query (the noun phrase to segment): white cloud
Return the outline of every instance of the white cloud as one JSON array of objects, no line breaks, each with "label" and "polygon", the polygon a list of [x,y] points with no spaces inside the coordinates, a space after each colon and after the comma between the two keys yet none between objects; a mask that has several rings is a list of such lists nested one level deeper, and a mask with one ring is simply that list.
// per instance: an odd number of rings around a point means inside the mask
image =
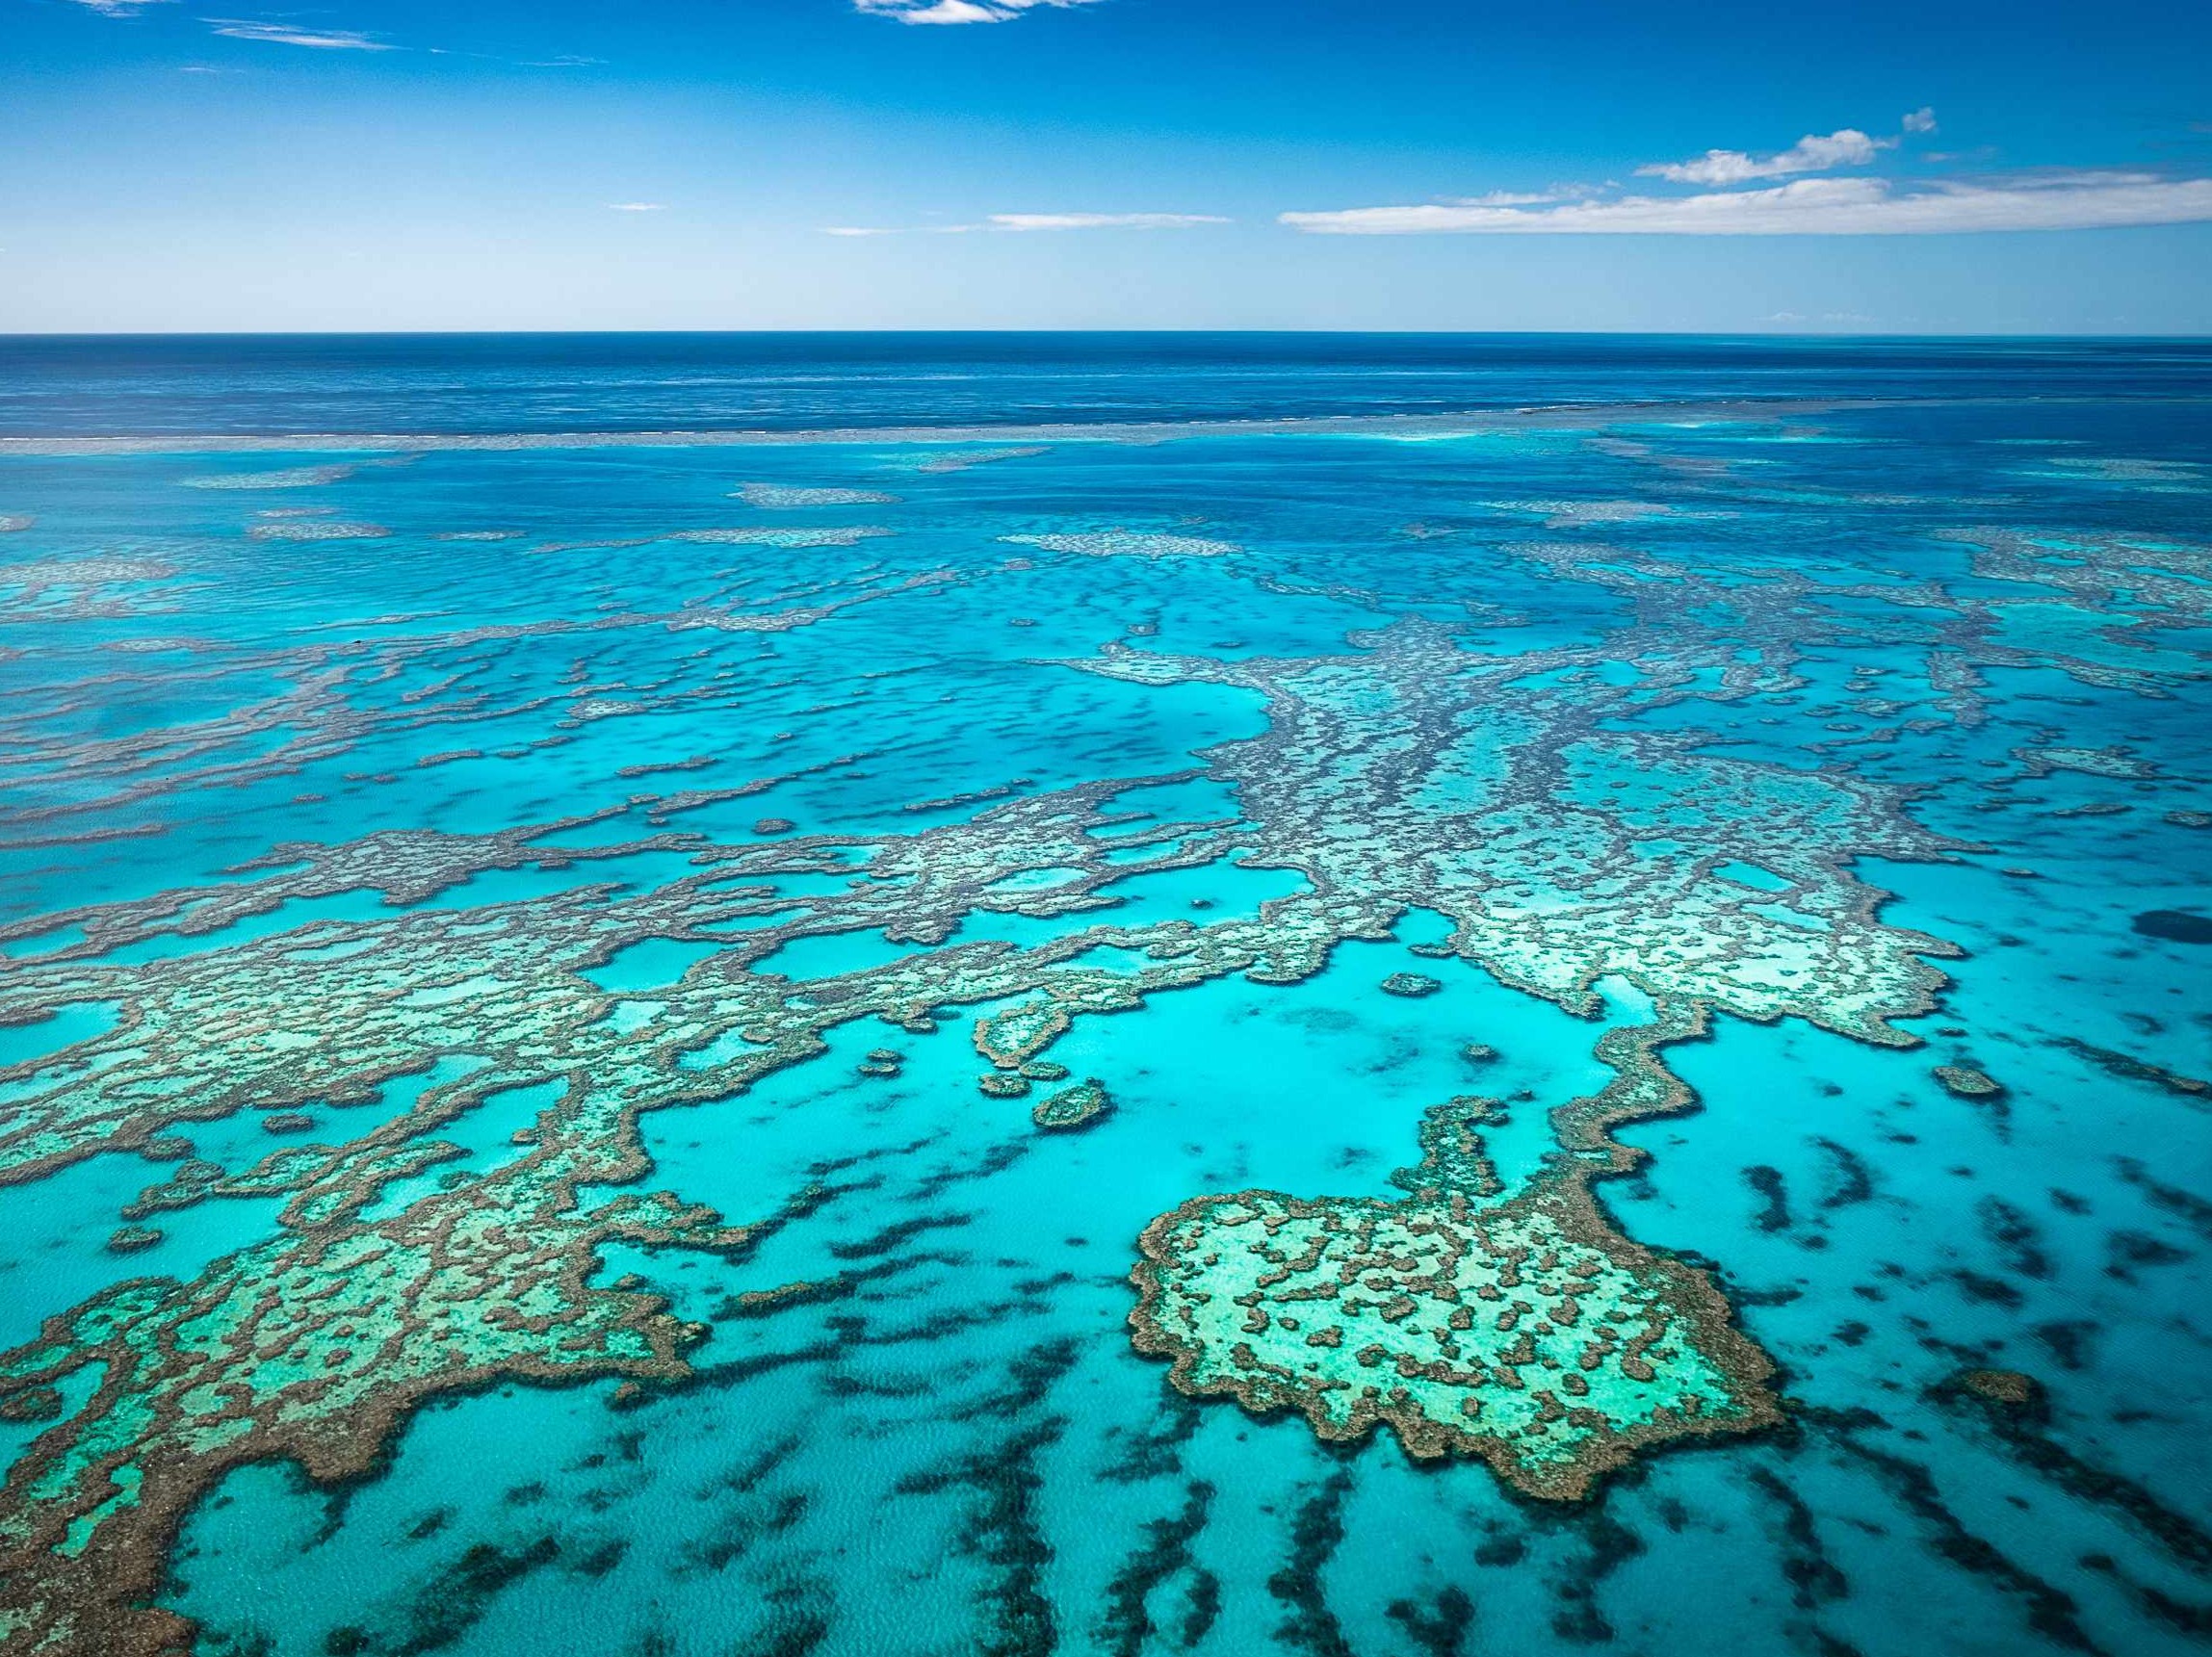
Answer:
[{"label": "white cloud", "polygon": [[1230,221],[1220,216],[1163,213],[1127,213],[1121,214],[1069,213],[1065,214],[998,214],[989,216],[987,225],[989,229],[1008,231],[1038,231],[1105,228],[1152,229],[1178,228]]},{"label": "white cloud", "polygon": [[1874,161],[1880,152],[1897,147],[1907,135],[1931,134],[1938,129],[1933,108],[1924,106],[1902,117],[1900,135],[1877,139],[1856,128],[1844,128],[1826,135],[1808,134],[1787,149],[1760,158],[1741,150],[1712,149],[1688,162],[1647,165],[1636,169],[1638,175],[1662,178],[1677,183],[1726,185],[1829,170],[1838,167],[1864,166]]},{"label": "white cloud", "polygon": [[888,17],[908,25],[954,25],[1007,22],[1040,7],[1065,8],[1087,3],[1091,0],[852,0],[856,10],[869,14]]},{"label": "white cloud", "polygon": [[1056,214],[994,214],[981,221],[929,226],[825,226],[824,234],[845,237],[865,237],[908,234],[965,234],[978,232],[1033,232],[1093,229],[1169,229],[1232,222],[1221,216],[1163,213],[1064,213]]},{"label": "white cloud", "polygon": [[1279,221],[1305,232],[1339,234],[1487,233],[1737,235],[1947,234],[1971,232],[2080,229],[2212,220],[2212,178],[2173,178],[2147,172],[2081,170],[1903,186],[1879,178],[1800,180],[1770,188],[1670,197],[1628,195],[1537,206],[1435,204],[1282,214]]},{"label": "white cloud", "polygon": [[396,48],[366,34],[354,31],[307,29],[281,23],[218,18],[206,18],[216,35],[247,40],[287,44],[317,49],[337,50],[386,51]]},{"label": "white cloud", "polygon": [[159,3],[159,0],[78,0],[78,3],[104,15],[131,15],[146,4]]},{"label": "white cloud", "polygon": [[1825,170],[1841,166],[1863,166],[1874,160],[1879,150],[1893,145],[1896,140],[1879,141],[1857,129],[1845,128],[1828,135],[1806,135],[1787,150],[1761,158],[1743,151],[1712,149],[1691,162],[1647,165],[1636,169],[1638,175],[1663,178],[1673,182],[1722,185]]},{"label": "white cloud", "polygon": [[627,213],[648,213],[664,211],[664,204],[649,202],[622,202],[608,204],[610,210]]},{"label": "white cloud", "polygon": [[1517,207],[1542,204],[1581,197],[1592,194],[1586,187],[1574,187],[1529,193],[1493,192],[1471,197],[1448,198],[1447,205],[1473,208]]}]

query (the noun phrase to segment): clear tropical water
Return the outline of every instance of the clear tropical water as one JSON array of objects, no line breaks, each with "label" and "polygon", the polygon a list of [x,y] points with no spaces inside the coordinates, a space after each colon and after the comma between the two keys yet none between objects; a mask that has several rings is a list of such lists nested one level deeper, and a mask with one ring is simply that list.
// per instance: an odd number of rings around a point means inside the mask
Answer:
[{"label": "clear tropical water", "polygon": [[315,1653],[1490,1652],[2179,1652],[2202,1647],[2212,1606],[2211,1132],[2212,347],[2184,343],[999,336],[0,341],[0,1447],[9,1649]]}]

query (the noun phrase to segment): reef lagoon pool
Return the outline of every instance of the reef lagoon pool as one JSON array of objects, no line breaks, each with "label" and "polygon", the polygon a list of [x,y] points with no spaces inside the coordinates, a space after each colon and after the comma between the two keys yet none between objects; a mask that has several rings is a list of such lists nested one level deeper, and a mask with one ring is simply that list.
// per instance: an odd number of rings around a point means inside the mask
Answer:
[{"label": "reef lagoon pool", "polygon": [[0,1641],[9,1651],[274,1657],[1267,1653],[2178,1653],[2204,1649],[2212,1592],[2212,344],[1420,336],[713,336],[0,340]]}]

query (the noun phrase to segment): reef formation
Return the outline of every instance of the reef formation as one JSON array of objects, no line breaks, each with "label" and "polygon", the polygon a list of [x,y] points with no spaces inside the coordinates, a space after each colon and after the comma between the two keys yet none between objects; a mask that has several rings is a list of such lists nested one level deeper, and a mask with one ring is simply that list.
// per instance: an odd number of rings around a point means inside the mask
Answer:
[{"label": "reef formation", "polygon": [[1757,1431],[1779,1421],[1768,1359],[1731,1325],[1729,1307],[1702,1272],[1622,1237],[1590,1197],[1589,1175],[1618,1167],[1603,1152],[1607,1126],[1685,1107],[1687,1096],[1652,1059],[1657,1041],[1689,1033],[1679,1028],[1616,1030],[1607,1043],[1622,1071],[1610,1088],[1562,1110],[1565,1135],[1592,1159],[1570,1157],[1507,1198],[1480,1149],[1480,1125],[1497,1115],[1496,1101],[1462,1097],[1432,1108],[1422,1126],[1423,1161],[1392,1176],[1402,1200],[1305,1200],[1259,1190],[1194,1199],[1148,1227],[1134,1278],[1142,1302],[1132,1319],[1138,1349],[1171,1358],[1175,1385],[1192,1396],[1231,1395],[1253,1411],[1298,1410],[1325,1439],[1356,1439],[1386,1423],[1415,1458],[1477,1455],[1522,1493],[1574,1500],[1642,1447],[1691,1436]]}]

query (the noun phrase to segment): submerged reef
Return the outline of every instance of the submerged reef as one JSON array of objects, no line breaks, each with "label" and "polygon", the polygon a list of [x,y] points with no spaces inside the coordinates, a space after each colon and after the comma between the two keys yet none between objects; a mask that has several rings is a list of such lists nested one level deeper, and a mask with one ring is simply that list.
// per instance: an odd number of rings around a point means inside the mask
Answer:
[{"label": "submerged reef", "polygon": [[1232,542],[1169,533],[1112,530],[1079,533],[1026,534],[1002,536],[1004,542],[1055,553],[1075,554],[1089,557],[1129,557],[1146,558],[1215,557],[1237,551]]},{"label": "submerged reef", "polygon": [[895,505],[899,498],[888,493],[841,487],[800,487],[756,482],[741,486],[731,497],[754,506],[769,509],[785,509],[831,506]]},{"label": "submerged reef", "polygon": [[1975,1067],[1958,1064],[1938,1065],[1932,1073],[1939,1084],[1950,1093],[1963,1098],[1974,1099],[1992,1098],[2005,1092],[2002,1084],[1985,1072]]},{"label": "submerged reef", "polygon": [[[1354,658],[1233,664],[1116,652],[1085,666],[1125,679],[1230,678],[1266,691],[1268,734],[1205,754],[1208,774],[1236,786],[1250,821],[1157,822],[1113,808],[1118,793],[1195,776],[1124,779],[1009,801],[907,837],[802,836],[724,847],[665,831],[595,848],[592,859],[683,849],[700,871],[645,892],[587,883],[547,898],[328,922],[128,967],[87,956],[325,892],[444,893],[480,869],[567,866],[554,833],[392,836],[346,847],[282,846],[260,878],[44,919],[59,943],[12,969],[10,1019],[26,1023],[85,1001],[120,1009],[112,1030],[0,1073],[13,1098],[0,1128],[0,1182],[36,1178],[112,1146],[146,1145],[201,1122],[367,1100],[457,1053],[475,1064],[347,1145],[293,1145],[196,1183],[187,1196],[283,1195],[282,1230],[189,1284],[132,1282],[50,1324],[41,1341],[0,1361],[0,1385],[37,1388],[95,1369],[101,1385],[12,1469],[0,1537],[24,1564],[30,1629],[152,1650],[171,1633],[159,1616],[121,1609],[152,1587],[182,1512],[226,1465],[287,1455],[324,1478],[361,1470],[411,1404],[496,1377],[683,1379],[685,1336],[652,1295],[590,1284],[593,1250],[610,1241],[741,1252],[757,1233],[659,1193],[586,1203],[579,1189],[640,1179],[639,1112],[721,1098],[823,1050],[827,1031],[864,1017],[926,1031],[947,1004],[997,1003],[975,1032],[1002,1093],[1076,1021],[1232,973],[1282,984],[1313,976],[1342,939],[1383,937],[1414,906],[1450,918],[1453,951],[1509,983],[1587,1013],[1599,977],[1620,975],[1662,1003],[1654,1035],[1689,1029],[1709,1006],[1762,1020],[1792,1013],[1880,1044],[1901,1041],[1885,1021],[1927,1005],[1941,943],[1875,922],[1876,893],[1842,871],[1847,855],[1943,856],[1879,788],[1690,752],[1689,740],[1599,734],[1616,691],[1548,697],[1523,682],[1576,660],[1486,661],[1416,623],[1369,637]],[[1509,1205],[1477,1205],[1470,1152],[1402,1205],[1337,1207],[1262,1194],[1202,1201],[1146,1232],[1151,1270],[1138,1341],[1177,1355],[1179,1383],[1268,1405],[1305,1397],[1318,1428],[1338,1437],[1385,1418],[1418,1451],[1477,1453],[1531,1492],[1569,1495],[1644,1442],[1765,1422],[1764,1366],[1700,1275],[1636,1248],[1601,1222],[1583,1182],[1614,1158],[1596,1125],[1680,1103],[1644,1047],[1617,1087],[1563,1116],[1570,1162]],[[1212,1321],[1259,1282],[1186,1277],[1222,1227],[1240,1238],[1290,1230],[1279,1252],[1325,1277],[1391,1265],[1377,1310],[1357,1298],[1290,1340],[1307,1364],[1263,1383]],[[1116,923],[1106,884],[1216,862],[1236,851],[1244,867],[1296,868],[1309,886],[1242,919]],[[382,1213],[377,1199],[459,1154],[437,1131],[504,1091],[559,1084],[510,1162]],[[628,1021],[584,972],[650,939],[717,945]],[[785,944],[872,929],[914,948],[887,966],[796,981],[774,971]],[[1097,915],[1029,948],[952,935],[984,915],[1072,919]],[[1735,862],[1774,871],[1770,893],[1715,874]],[[792,898],[774,880],[833,875],[843,888]],[[664,820],[701,799],[646,802]]]},{"label": "submerged reef", "polygon": [[2041,1416],[2047,1409],[2043,1386],[2034,1377],[2013,1370],[1970,1369],[1959,1372],[1945,1384],[1950,1388],[1967,1393],[1985,1402],[2026,1416]]},{"label": "submerged reef", "polygon": [[[220,1261],[197,1282],[130,1282],[63,1317],[0,1365],[10,1394],[96,1372],[99,1385],[11,1469],[0,1533],[26,1591],[16,1625],[37,1644],[98,1639],[111,1651],[157,1650],[176,1633],[163,1614],[126,1609],[153,1588],[182,1513],[227,1467],[282,1455],[325,1479],[361,1471],[413,1404],[498,1377],[681,1381],[690,1338],[654,1295],[591,1282],[593,1252],[610,1241],[742,1255],[769,1220],[731,1225],[666,1193],[583,1198],[643,1178],[638,1113],[721,1098],[822,1051],[827,1031],[864,1017],[927,1031],[949,1005],[990,1003],[975,1044],[1010,1088],[1076,1021],[1233,973],[1282,984],[1313,976],[1341,939],[1382,937],[1414,905],[1452,917],[1454,953],[1579,1011],[1600,975],[1624,975],[1671,1006],[1805,1016],[1877,1042],[1898,1041],[1883,1018],[1925,1005],[1938,941],[1874,924],[1875,893],[1840,872],[1848,851],[1942,855],[1874,789],[1593,733],[1600,706],[1515,692],[1528,663],[1486,663],[1420,627],[1376,637],[1361,658],[1235,667],[1117,653],[1093,667],[1122,677],[1234,673],[1270,691],[1269,735],[1204,755],[1210,774],[1238,786],[1251,821],[1160,822],[1114,808],[1119,793],[1196,777],[1128,778],[1013,800],[905,837],[803,836],[721,846],[668,830],[579,852],[563,844],[586,819],[494,836],[392,835],[344,847],[285,845],[230,884],[43,918],[11,971],[10,1019],[24,1024],[88,1001],[119,1009],[111,1030],[1,1072],[0,1183],[37,1178],[112,1146],[155,1145],[200,1122],[362,1103],[460,1053],[472,1063],[346,1144],[292,1144],[186,1185],[184,1202],[255,1193],[286,1199],[276,1236]],[[1340,1307],[1344,1343],[1311,1394],[1316,1425],[1336,1436],[1384,1418],[1424,1453],[1465,1449],[1532,1492],[1568,1495],[1642,1443],[1765,1421],[1764,1365],[1699,1274],[1630,1245],[1601,1221],[1582,1182],[1613,1156],[1594,1124],[1653,1108],[1666,1081],[1644,1049],[1620,1086],[1562,1118],[1586,1141],[1562,1171],[1508,1206],[1476,1205],[1472,1157],[1429,1147],[1437,1168],[1405,1205],[1341,1209],[1266,1196],[1205,1200],[1147,1231],[1153,1296],[1138,1339],[1179,1354],[1179,1382],[1269,1405],[1293,1394],[1242,1374],[1209,1321],[1169,1306],[1213,1228],[1293,1229],[1336,1271],[1392,1261],[1388,1317]],[[367,889],[419,901],[486,869],[565,866],[680,849],[698,871],[648,891],[587,883],[547,897],[323,922],[125,967],[93,952],[221,925],[302,895]],[[1107,884],[1216,863],[1235,852],[1245,866],[1299,868],[1310,888],[1237,919],[1116,923]],[[387,1208],[381,1200],[460,1155],[438,1132],[500,1095],[550,1083],[553,1093],[507,1163]],[[651,939],[716,946],[630,1018],[583,973]],[[884,966],[796,981],[774,970],[787,943],[873,930],[912,948]],[[990,914],[1078,921],[1032,947],[952,935]],[[1731,858],[1776,870],[1786,891],[1756,893],[1713,876]],[[1047,1100],[1037,1126],[1057,1127],[1104,1103],[1083,1087]],[[1636,848],[1690,820],[1703,840],[1691,857]],[[664,822],[717,795],[634,804]],[[1601,785],[1639,763],[1647,783],[1628,799]],[[831,890],[790,897],[776,880],[833,876]],[[1460,1304],[1487,1311],[1481,1331],[1452,1327]],[[1399,1381],[1364,1394],[1374,1362]]]}]

